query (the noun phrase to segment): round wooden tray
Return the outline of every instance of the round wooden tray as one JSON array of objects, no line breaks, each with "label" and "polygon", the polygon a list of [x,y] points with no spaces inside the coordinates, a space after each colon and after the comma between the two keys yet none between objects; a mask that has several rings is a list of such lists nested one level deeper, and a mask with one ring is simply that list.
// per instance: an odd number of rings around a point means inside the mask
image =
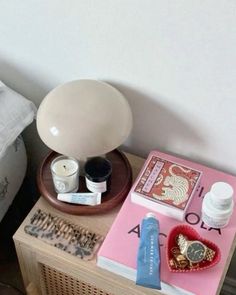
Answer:
[{"label": "round wooden tray", "polygon": [[[113,208],[123,201],[127,195],[131,187],[132,181],[132,172],[130,164],[125,155],[121,151],[115,150],[105,156],[111,161],[112,165],[112,169],[111,182],[108,191],[102,194],[102,203],[98,205],[92,206],[73,204],[62,202],[57,199],[57,194],[54,189],[50,168],[50,164],[55,157],[59,155],[59,154],[53,151],[49,153],[43,161],[41,165],[38,170],[37,177],[37,183],[39,190],[42,195],[52,206],[61,211],[67,213],[75,215],[85,215],[105,213],[109,210]],[[85,183],[84,177],[80,176],[79,185],[79,192],[88,192]]]}]

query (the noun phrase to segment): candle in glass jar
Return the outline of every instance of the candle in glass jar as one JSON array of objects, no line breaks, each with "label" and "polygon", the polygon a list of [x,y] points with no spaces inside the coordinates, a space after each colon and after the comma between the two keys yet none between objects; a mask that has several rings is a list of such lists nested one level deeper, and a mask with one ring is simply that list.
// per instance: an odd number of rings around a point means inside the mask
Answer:
[{"label": "candle in glass jar", "polygon": [[77,192],[78,191],[79,183],[79,165],[77,160],[73,158],[64,156],[59,156],[52,161],[51,166],[51,170],[54,186],[57,193]]}]

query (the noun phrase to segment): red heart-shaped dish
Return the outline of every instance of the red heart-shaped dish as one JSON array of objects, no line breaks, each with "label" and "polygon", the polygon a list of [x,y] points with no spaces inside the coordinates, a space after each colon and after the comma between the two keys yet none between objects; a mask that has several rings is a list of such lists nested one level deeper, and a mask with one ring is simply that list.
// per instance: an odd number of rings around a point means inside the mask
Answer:
[{"label": "red heart-shaped dish", "polygon": [[[169,270],[172,272],[187,272],[198,271],[206,269],[211,267],[217,264],[220,260],[221,255],[219,247],[214,243],[206,239],[202,238],[196,230],[190,226],[186,225],[179,225],[174,227],[169,234],[168,238],[167,247],[167,259]],[[197,264],[193,265],[187,264],[186,261],[188,261],[184,256],[179,253],[175,254],[179,250],[176,239],[179,234],[183,235],[190,241],[196,240],[202,242],[206,246],[215,252],[213,259],[211,261],[203,260]],[[178,267],[180,261],[182,265],[186,264],[185,268]],[[176,260],[178,262],[176,265]]]}]

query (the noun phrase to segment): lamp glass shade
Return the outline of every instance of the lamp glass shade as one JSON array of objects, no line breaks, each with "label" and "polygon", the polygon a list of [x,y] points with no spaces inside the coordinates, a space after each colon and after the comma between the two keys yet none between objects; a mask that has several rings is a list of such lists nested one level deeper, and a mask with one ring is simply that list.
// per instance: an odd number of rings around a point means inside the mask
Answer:
[{"label": "lamp glass shade", "polygon": [[101,155],[107,153],[121,145],[129,135],[132,127],[132,113],[129,104],[123,95],[115,88],[104,82],[93,80],[75,80],[57,87],[50,92],[43,100],[37,112],[37,129],[40,137],[45,144],[53,150],[59,153],[79,159]]}]

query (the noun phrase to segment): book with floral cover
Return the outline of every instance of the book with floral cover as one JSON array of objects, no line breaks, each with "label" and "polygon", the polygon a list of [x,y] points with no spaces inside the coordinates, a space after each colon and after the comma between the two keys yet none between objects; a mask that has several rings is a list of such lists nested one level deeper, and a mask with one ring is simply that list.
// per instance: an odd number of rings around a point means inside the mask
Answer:
[{"label": "book with floral cover", "polygon": [[[192,294],[199,295],[214,295],[218,294],[222,284],[234,250],[236,242],[235,234],[236,232],[236,210],[234,210],[229,223],[226,228],[218,229],[212,228],[208,226],[201,221],[201,209],[203,197],[210,189],[213,183],[219,181],[223,181],[229,183],[236,193],[236,177],[231,175],[208,167],[159,152],[155,151],[155,155],[161,158],[168,159],[168,161],[178,163],[186,167],[190,167],[195,170],[202,171],[201,183],[194,193],[192,200],[186,212],[184,221],[180,222],[175,219],[159,213],[155,212],[160,224],[160,233],[159,238],[161,254],[161,270],[162,290],[163,294],[176,295]],[[141,221],[147,212],[154,211],[131,202],[131,194],[139,182],[150,159],[148,158],[143,167],[132,188],[113,223],[97,255],[97,265],[105,269],[135,281],[136,277],[136,261],[139,242],[140,230]],[[167,240],[172,229],[179,224],[188,225],[194,228],[203,239],[210,240],[218,246],[221,252],[221,258],[218,264],[208,269],[192,273],[174,273],[169,270],[166,252],[167,250]],[[155,294],[159,292],[149,290],[150,294]],[[236,195],[234,195],[234,203],[236,200]],[[207,289],[203,286],[207,283]]]},{"label": "book with floral cover", "polygon": [[180,164],[178,160],[176,162],[168,160],[168,156],[160,156],[157,152],[153,151],[149,156],[145,167],[131,195],[132,202],[142,205],[150,209],[180,220],[183,220],[185,212],[191,201],[191,199],[199,183],[201,176],[201,172],[195,169],[185,166],[187,165]]}]

